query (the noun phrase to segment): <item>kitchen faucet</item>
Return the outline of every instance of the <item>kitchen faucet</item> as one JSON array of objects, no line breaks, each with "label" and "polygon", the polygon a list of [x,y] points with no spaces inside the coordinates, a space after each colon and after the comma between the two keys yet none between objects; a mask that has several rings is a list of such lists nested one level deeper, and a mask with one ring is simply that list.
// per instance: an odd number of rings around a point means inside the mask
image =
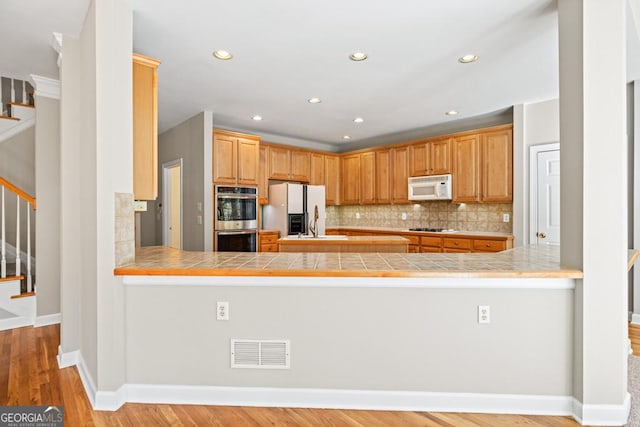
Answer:
[{"label": "kitchen faucet", "polygon": [[313,220],[309,225],[309,230],[314,238],[318,238],[317,222],[319,218],[318,206],[316,205],[315,204],[314,211]]}]

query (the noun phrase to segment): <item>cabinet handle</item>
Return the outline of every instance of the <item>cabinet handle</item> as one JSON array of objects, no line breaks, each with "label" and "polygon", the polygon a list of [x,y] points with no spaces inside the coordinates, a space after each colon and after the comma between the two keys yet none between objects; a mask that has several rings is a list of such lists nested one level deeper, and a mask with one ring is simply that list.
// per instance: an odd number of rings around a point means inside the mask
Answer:
[{"label": "cabinet handle", "polygon": [[491,245],[487,243],[487,244],[485,245],[488,249]]},{"label": "cabinet handle", "polygon": [[456,241],[456,242],[453,243],[456,245],[460,244]]},{"label": "cabinet handle", "polygon": [[538,232],[537,234],[536,232],[536,236],[543,239],[546,238],[546,233],[542,232]]}]

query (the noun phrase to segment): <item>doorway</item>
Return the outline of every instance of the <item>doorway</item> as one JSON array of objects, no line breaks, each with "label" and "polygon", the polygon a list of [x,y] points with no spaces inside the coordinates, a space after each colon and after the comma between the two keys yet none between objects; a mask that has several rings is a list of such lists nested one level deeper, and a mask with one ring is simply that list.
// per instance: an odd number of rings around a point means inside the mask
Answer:
[{"label": "doorway", "polygon": [[560,150],[559,143],[530,146],[530,243],[535,244],[560,245]]},{"label": "doorway", "polygon": [[182,209],[183,204],[182,201],[182,184],[183,180],[182,173],[182,158],[163,164],[163,199],[165,205],[163,219],[163,245],[178,249],[182,249],[183,232],[182,221],[183,214]]}]

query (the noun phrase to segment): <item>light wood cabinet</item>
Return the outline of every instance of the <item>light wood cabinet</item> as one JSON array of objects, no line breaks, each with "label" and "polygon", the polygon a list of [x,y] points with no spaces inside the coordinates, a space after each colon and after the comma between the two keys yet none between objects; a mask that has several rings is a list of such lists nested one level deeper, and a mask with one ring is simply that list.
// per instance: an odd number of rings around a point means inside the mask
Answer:
[{"label": "light wood cabinet", "polygon": [[132,58],[133,108],[133,191],[135,200],[156,200],[158,191],[157,110],[157,68],[161,62],[155,59],[134,53]]},{"label": "light wood cabinet", "polygon": [[259,175],[258,184],[258,197],[259,204],[268,204],[268,185],[269,187],[268,178],[268,169],[267,165],[268,151],[268,147],[266,146],[260,145],[259,150],[259,164],[258,171]]},{"label": "light wood cabinet", "polygon": [[339,205],[341,202],[340,196],[341,188],[340,184],[341,182],[341,178],[340,157],[335,155],[324,155],[325,180],[326,202],[327,205]]},{"label": "light wood cabinet", "polygon": [[298,150],[292,150],[290,156],[291,179],[297,181],[308,182],[310,179],[310,154],[308,151]]},{"label": "light wood cabinet", "polygon": [[417,176],[445,174],[451,173],[451,138],[430,139],[410,146],[410,155],[411,159],[410,166],[410,176]]},{"label": "light wood cabinet", "polygon": [[453,190],[453,203],[460,203],[475,202],[479,201],[480,179],[480,153],[479,148],[480,140],[478,134],[472,134],[459,137],[454,139]]},{"label": "light wood cabinet", "polygon": [[503,128],[461,136],[454,139],[453,198],[453,203],[474,202],[511,202],[513,177],[512,164],[512,130],[511,125]]},{"label": "light wood cabinet", "polygon": [[387,204],[391,203],[391,157],[390,150],[380,150],[375,152],[375,167],[374,171],[375,193],[375,202],[378,204]]},{"label": "light wood cabinet", "polygon": [[269,145],[269,179],[292,181],[309,182],[310,178],[310,152],[298,149],[290,149],[286,147],[273,145]]},{"label": "light wood cabinet", "polygon": [[325,185],[325,155],[315,152],[310,154],[310,168],[309,185]]},{"label": "light wood cabinet", "polygon": [[375,164],[376,166],[375,152],[367,152],[360,154],[360,184],[361,188],[360,195],[360,204],[376,204],[376,171]]},{"label": "light wood cabinet", "polygon": [[341,158],[342,181],[341,184],[342,191],[341,204],[349,205],[358,204],[360,203],[360,181],[361,183],[360,172],[361,167],[360,164],[360,154],[354,154],[350,155],[346,155]]},{"label": "light wood cabinet", "polygon": [[259,143],[260,139],[258,136],[236,133],[218,129],[214,129],[213,134],[213,180],[215,184],[258,185],[259,153]]},{"label": "light wood cabinet", "polygon": [[278,252],[278,247],[279,231],[275,230],[262,230],[258,232],[258,252]]},{"label": "light wood cabinet", "polygon": [[408,155],[409,151],[409,147],[398,147],[390,149],[390,154],[392,173],[390,180],[391,182],[391,202],[395,204],[409,203],[408,197],[409,157]]},{"label": "light wood cabinet", "polygon": [[512,190],[513,176],[512,165],[513,161],[512,146],[512,129],[505,129],[481,134],[481,148],[482,180],[481,201],[486,202],[511,202],[513,199]]}]

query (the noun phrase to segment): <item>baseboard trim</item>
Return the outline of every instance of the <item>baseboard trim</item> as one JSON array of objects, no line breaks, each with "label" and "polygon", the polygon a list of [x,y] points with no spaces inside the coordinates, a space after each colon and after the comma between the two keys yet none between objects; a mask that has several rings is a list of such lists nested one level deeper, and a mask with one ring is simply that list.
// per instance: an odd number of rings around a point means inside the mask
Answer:
[{"label": "baseboard trim", "polygon": [[33,326],[33,320],[27,317],[23,316],[17,316],[0,320],[0,331],[18,328],[29,326]]},{"label": "baseboard trim", "polygon": [[311,408],[419,411],[442,412],[468,412],[506,414],[554,415],[573,415],[573,396],[508,395],[496,394],[414,392],[320,389],[198,386],[129,384],[121,387],[121,396],[126,402],[168,404],[188,404]]},{"label": "baseboard trim", "polygon": [[83,358],[81,353],[78,350],[77,355],[77,367],[81,381],[82,383],[88,398],[93,408],[95,409],[96,395],[96,388],[95,383],[87,368],[86,363]]},{"label": "baseboard trim", "polygon": [[79,351],[73,351],[64,353],[59,345],[58,350],[57,360],[59,369],[68,368],[66,367],[74,366],[78,364],[79,355]]},{"label": "baseboard trim", "polygon": [[631,317],[631,323],[635,325],[640,325],[640,314],[634,313],[633,313]]},{"label": "baseboard trim", "polygon": [[45,315],[41,316],[38,316],[35,318],[34,327],[41,327],[56,324],[60,324],[61,322],[61,313],[56,313],[54,314]]},{"label": "baseboard trim", "polygon": [[574,398],[574,413],[573,417],[582,425],[599,426],[624,425],[626,424],[630,413],[631,401],[630,393],[626,393],[624,402],[619,405],[604,404],[600,405],[584,404]]}]

